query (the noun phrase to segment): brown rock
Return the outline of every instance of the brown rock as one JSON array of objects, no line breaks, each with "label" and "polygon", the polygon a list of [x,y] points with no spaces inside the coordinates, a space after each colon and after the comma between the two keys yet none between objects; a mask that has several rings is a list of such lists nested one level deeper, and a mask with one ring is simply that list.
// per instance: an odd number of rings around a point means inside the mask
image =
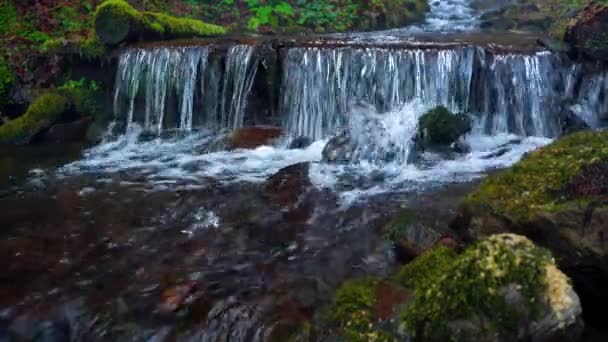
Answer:
[{"label": "brown rock", "polygon": [[577,56],[580,57],[608,62],[608,5],[604,5],[597,3],[591,3],[581,11],[578,14],[571,22],[566,31],[564,40],[572,46]]},{"label": "brown rock", "polygon": [[229,138],[228,149],[254,149],[260,146],[272,144],[276,139],[280,137],[283,133],[282,129],[277,127],[259,126],[252,127],[247,127],[236,130]]},{"label": "brown rock", "polygon": [[284,207],[289,208],[295,207],[302,194],[306,191],[311,184],[308,174],[310,163],[299,163],[283,168],[273,175],[267,180],[265,189],[274,204]]},{"label": "brown rock", "polygon": [[53,125],[46,132],[42,133],[40,140],[44,142],[56,142],[58,143],[84,141],[87,130],[93,120],[93,118],[89,116],[72,122]]},{"label": "brown rock", "polygon": [[406,303],[407,301],[411,299],[411,292],[407,289],[401,287],[387,282],[382,282],[376,287],[375,298],[375,304],[374,308],[375,314],[379,319],[384,320],[389,319],[394,316],[398,305]]}]

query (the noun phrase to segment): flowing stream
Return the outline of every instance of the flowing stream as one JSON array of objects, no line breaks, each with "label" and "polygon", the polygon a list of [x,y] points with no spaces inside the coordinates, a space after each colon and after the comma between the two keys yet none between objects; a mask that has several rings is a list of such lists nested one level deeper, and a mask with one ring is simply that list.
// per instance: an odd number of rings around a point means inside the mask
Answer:
[{"label": "flowing stream", "polygon": [[[162,341],[167,328],[184,323],[180,341],[277,341],[276,332],[311,318],[314,311],[331,300],[332,291],[348,277],[366,275],[387,275],[394,267],[396,257],[381,232],[394,214],[406,206],[429,217],[435,231],[430,238],[440,238],[469,184],[491,171],[512,165],[526,153],[548,143],[565,133],[564,120],[575,120],[596,129],[604,126],[608,110],[608,72],[594,65],[574,63],[565,56],[540,49],[523,49],[458,41],[445,43],[445,33],[477,30],[477,15],[466,0],[432,0],[426,22],[409,28],[356,35],[335,35],[273,47],[270,59],[266,41],[231,44],[196,43],[125,48],[118,58],[113,97],[114,118],[100,144],[86,150],[82,157],[55,170],[33,169],[15,208],[8,206],[8,223],[16,228],[12,238],[0,241],[8,264],[17,266],[6,271],[15,284],[1,287],[9,295],[0,297],[0,305],[11,304],[1,318],[29,309],[85,297],[86,311],[72,301],[60,310],[60,322],[69,324],[72,340],[121,340]],[[461,152],[420,151],[415,144],[419,117],[438,104],[471,117],[473,130],[463,138],[470,149]],[[254,124],[281,128],[281,137],[252,149],[230,148],[233,134]],[[350,157],[344,162],[323,161],[323,148],[336,136],[349,136]],[[418,42],[410,36],[417,32],[436,34],[444,39],[441,43]],[[165,309],[181,290],[189,295],[174,308]]]}]

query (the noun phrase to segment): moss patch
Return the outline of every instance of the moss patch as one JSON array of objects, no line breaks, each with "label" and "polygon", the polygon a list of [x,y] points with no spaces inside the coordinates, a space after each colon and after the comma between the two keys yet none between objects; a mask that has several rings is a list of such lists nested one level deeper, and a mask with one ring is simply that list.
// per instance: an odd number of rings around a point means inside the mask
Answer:
[{"label": "moss patch", "polygon": [[[547,266],[554,263],[548,251],[537,247],[525,237],[510,234],[494,235],[469,248],[462,254],[443,273],[436,272],[418,285],[415,290],[413,303],[405,309],[402,315],[405,328],[418,340],[447,340],[453,338],[459,339],[468,333],[448,325],[452,322],[465,321],[473,322],[476,337],[491,336],[497,333],[502,336],[516,334],[518,324],[524,316],[526,321],[539,314],[540,305],[547,295],[546,272]],[[515,285],[518,292],[522,295],[523,301],[518,307],[506,302],[504,289],[511,285]],[[424,274],[424,269],[416,269]]]},{"label": "moss patch", "polygon": [[25,114],[18,118],[10,121],[0,127],[0,143],[25,143],[44,126],[60,120],[62,116],[69,106],[69,102],[67,98],[58,94],[49,93],[41,96],[30,106]]},{"label": "moss patch", "polygon": [[172,38],[202,36],[220,35],[227,32],[224,28],[216,25],[208,24],[198,20],[181,18],[177,18],[166,14],[153,12],[141,12],[132,7],[125,0],[108,0],[97,7],[95,14],[95,29],[98,36],[102,42],[109,44],[117,44],[131,38],[132,39],[145,37],[160,38]]},{"label": "moss patch", "polygon": [[341,331],[348,341],[358,342],[371,341],[390,341],[392,340],[389,334],[378,329],[375,325],[376,321],[373,310],[375,302],[376,287],[378,286],[379,280],[366,278],[364,279],[356,279],[345,282],[337,291],[335,297],[334,302],[330,309],[330,319],[334,322],[338,324]]},{"label": "moss patch", "polygon": [[413,289],[418,288],[425,288],[430,285],[435,279],[449,270],[457,255],[452,249],[439,245],[424,253],[411,262],[402,267],[396,274],[391,277],[391,280],[404,287]]},{"label": "moss patch", "polygon": [[447,108],[442,106],[438,106],[421,116],[419,120],[419,131],[417,140],[424,145],[449,145],[456,141],[459,137],[468,132],[471,128],[471,123],[467,116],[463,114],[452,114]]},{"label": "moss patch", "polygon": [[608,162],[608,132],[578,132],[563,138],[545,147],[532,152],[511,168],[486,178],[475,191],[468,196],[463,203],[463,208],[469,210],[488,210],[495,214],[504,216],[517,223],[522,223],[534,219],[536,215],[544,211],[558,210],[573,202],[586,202],[593,198],[586,196],[565,196],[564,189],[590,164],[600,162]]}]

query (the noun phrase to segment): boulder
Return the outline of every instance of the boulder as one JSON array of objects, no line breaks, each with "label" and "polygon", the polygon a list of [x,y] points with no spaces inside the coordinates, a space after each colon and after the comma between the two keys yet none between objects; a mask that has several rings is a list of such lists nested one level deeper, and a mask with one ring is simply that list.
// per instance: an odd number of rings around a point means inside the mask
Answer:
[{"label": "boulder", "polygon": [[[489,237],[470,247],[459,256],[451,256],[441,249],[431,250],[406,266],[400,273],[407,273],[410,284],[414,286],[414,300],[402,312],[402,328],[417,340],[500,341],[546,341],[561,338],[576,340],[581,336],[583,326],[580,300],[570,285],[568,277],[557,268],[551,255],[548,251],[535,245],[525,237],[513,234],[501,234]],[[440,267],[435,266],[438,253],[445,253],[437,260],[443,260]],[[406,272],[413,268],[417,272]]]},{"label": "boulder", "polygon": [[117,45],[123,42],[136,40],[145,38],[150,39],[164,39],[186,37],[209,36],[225,34],[226,30],[222,27],[216,25],[208,24],[198,20],[173,17],[165,14],[152,12],[141,12],[132,7],[129,3],[123,0],[107,0],[97,7],[94,18],[95,31],[101,42],[110,45]]},{"label": "boulder", "polygon": [[298,204],[300,198],[307,190],[311,185],[309,177],[309,171],[310,163],[299,163],[283,168],[269,178],[266,182],[265,189],[266,193],[271,197],[271,202],[282,207],[293,208]]},{"label": "boulder", "polygon": [[348,133],[344,133],[330,139],[324,148],[322,152],[322,161],[330,163],[342,163],[349,162],[352,158],[353,153],[354,149],[350,135]]},{"label": "boulder", "polygon": [[265,145],[270,145],[278,138],[282,136],[283,132],[281,128],[266,126],[253,126],[239,129],[232,133],[229,138],[228,147],[229,150],[238,149],[253,149]]},{"label": "boulder", "polygon": [[34,136],[54,123],[60,121],[62,117],[69,107],[69,102],[66,97],[53,93],[49,93],[41,96],[29,107],[25,114],[0,126],[0,143],[7,144],[21,144],[28,143]]},{"label": "boulder", "polygon": [[598,303],[608,303],[608,296],[604,290],[608,284],[608,248],[606,240],[608,228],[605,223],[608,219],[608,165],[607,132],[582,131],[564,137],[550,145],[530,153],[512,168],[489,176],[462,203],[457,223],[453,226],[469,239],[474,240],[499,232],[513,232],[527,236],[537,243],[550,249],[558,258],[560,267],[571,277],[584,303],[594,306]]},{"label": "boulder", "polygon": [[[0,126],[0,144],[24,144],[39,140],[51,126],[68,122],[75,121],[86,115],[94,115],[98,109],[97,102],[94,92],[86,89],[61,87],[46,92],[40,96],[30,105],[25,114]],[[59,135],[60,127],[59,127],[55,130]],[[80,122],[79,125],[85,125],[85,122]],[[71,127],[62,127],[67,130]],[[78,128],[77,125],[73,128]]]},{"label": "boulder", "polygon": [[459,138],[467,133],[471,130],[472,126],[471,120],[467,115],[461,114],[453,114],[446,107],[440,106],[429,111],[420,117],[419,122],[419,130],[416,139],[419,148],[424,150],[436,146],[448,146],[457,142]]},{"label": "boulder", "polygon": [[593,2],[580,11],[567,27],[564,40],[572,46],[576,55],[584,58],[601,61],[608,62],[608,5]]}]

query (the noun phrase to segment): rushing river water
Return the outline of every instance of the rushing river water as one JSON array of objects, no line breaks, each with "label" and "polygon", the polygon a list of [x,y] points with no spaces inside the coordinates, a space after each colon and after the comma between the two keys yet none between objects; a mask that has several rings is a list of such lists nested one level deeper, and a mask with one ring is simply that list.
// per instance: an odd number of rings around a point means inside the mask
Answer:
[{"label": "rushing river water", "polygon": [[[113,98],[115,117],[101,143],[84,151],[82,156],[55,169],[39,160],[25,182],[11,180],[12,190],[0,195],[6,238],[0,241],[0,256],[9,266],[4,275],[12,282],[0,285],[0,341],[5,325],[24,334],[39,334],[76,341],[105,340],[163,341],[165,335],[176,334],[188,341],[270,341],[286,327],[311,320],[316,310],[329,301],[333,290],[344,280],[357,275],[386,275],[394,269],[397,257],[384,237],[386,223],[404,207],[413,208],[433,231],[431,240],[450,234],[447,224],[453,217],[459,200],[484,174],[515,163],[526,153],[563,134],[562,113],[566,111],[592,127],[602,126],[601,114],[608,112],[608,73],[592,66],[573,63],[564,56],[537,49],[522,51],[466,43],[416,44],[407,36],[415,32],[452,33],[477,29],[477,15],[466,0],[432,1],[431,10],[424,24],[404,29],[364,34],[346,39],[281,47],[273,70],[258,52],[264,44],[234,44],[225,49],[203,44],[125,48],[119,56]],[[470,116],[475,126],[465,139],[471,150],[462,153],[418,152],[414,140],[420,115],[439,104]],[[278,125],[284,134],[273,143],[251,149],[229,149],[225,140],[236,130],[252,125]],[[322,162],[322,150],[331,138],[342,133],[350,135],[353,154],[346,163]],[[167,288],[183,300],[167,310]],[[292,141],[304,138],[311,143],[291,148]]]}]

